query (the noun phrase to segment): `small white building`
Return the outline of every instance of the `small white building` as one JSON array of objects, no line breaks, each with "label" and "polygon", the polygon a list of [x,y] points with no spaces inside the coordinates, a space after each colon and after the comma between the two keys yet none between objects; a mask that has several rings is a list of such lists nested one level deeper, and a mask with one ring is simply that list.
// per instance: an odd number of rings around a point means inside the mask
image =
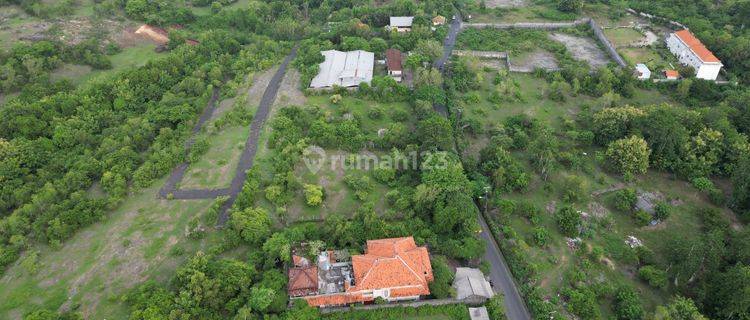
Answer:
[{"label": "small white building", "polygon": [[335,50],[321,51],[321,55],[325,56],[325,61],[319,65],[319,73],[311,80],[310,88],[329,88],[335,85],[343,87],[355,87],[364,82],[369,84],[372,80],[374,64],[374,53],[360,50],[345,52]]},{"label": "small white building", "polygon": [[396,17],[390,17],[390,23],[388,27],[392,30],[395,30],[399,32],[406,32],[411,31],[412,26],[414,17],[412,16],[400,16]]},{"label": "small white building", "polygon": [[716,80],[720,70],[723,65],[720,60],[697,39],[689,30],[685,29],[669,34],[666,39],[666,43],[668,48],[678,59],[682,64],[693,67],[696,72],[696,78],[708,80]]},{"label": "small white building", "polygon": [[650,79],[651,75],[651,72],[645,64],[637,64],[636,67],[636,73],[637,79],[641,80],[645,80]]}]

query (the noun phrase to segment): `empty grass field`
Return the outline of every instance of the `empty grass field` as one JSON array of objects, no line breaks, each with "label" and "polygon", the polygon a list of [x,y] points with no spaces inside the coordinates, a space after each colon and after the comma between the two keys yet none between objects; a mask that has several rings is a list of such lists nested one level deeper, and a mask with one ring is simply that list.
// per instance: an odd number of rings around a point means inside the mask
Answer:
[{"label": "empty grass field", "polygon": [[161,200],[156,197],[157,190],[165,181],[155,181],[152,187],[130,196],[115,210],[107,214],[103,221],[81,230],[59,248],[54,248],[44,245],[33,245],[16,264],[11,266],[0,280],[0,319],[17,319],[29,312],[41,308],[56,310],[62,306],[66,309],[78,309],[86,319],[127,319],[127,311],[119,297],[131,287],[146,280],[153,280],[166,284],[178,266],[196,251],[205,250],[221,238],[221,232],[209,232],[206,238],[199,240],[188,239],[185,235],[189,221],[204,214],[212,204],[214,200]]},{"label": "empty grass field", "polygon": [[157,47],[153,44],[144,42],[136,46],[125,48],[120,52],[109,57],[112,63],[112,68],[104,70],[93,70],[88,66],[69,64],[65,64],[53,72],[50,77],[54,80],[59,80],[66,79],[77,85],[83,84],[92,80],[100,80],[132,67],[140,67],[152,60],[159,58],[162,55],[153,50]]},{"label": "empty grass field", "polygon": [[605,29],[604,32],[606,36],[612,43],[616,47],[621,47],[630,45],[637,41],[641,40],[645,36],[633,28],[611,28],[609,29]]}]

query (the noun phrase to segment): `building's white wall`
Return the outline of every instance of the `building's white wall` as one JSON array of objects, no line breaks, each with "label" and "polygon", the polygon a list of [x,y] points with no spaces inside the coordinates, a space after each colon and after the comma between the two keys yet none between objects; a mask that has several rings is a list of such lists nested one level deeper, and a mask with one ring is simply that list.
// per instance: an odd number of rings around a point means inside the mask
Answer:
[{"label": "building's white wall", "polygon": [[702,61],[673,33],[667,37],[667,45],[670,50],[678,59],[682,64],[687,65],[692,67],[696,70],[698,70],[702,64]]},{"label": "building's white wall", "polygon": [[716,80],[716,77],[717,78],[722,65],[716,64],[703,64],[700,68],[696,70],[696,78],[698,78],[708,80]]}]

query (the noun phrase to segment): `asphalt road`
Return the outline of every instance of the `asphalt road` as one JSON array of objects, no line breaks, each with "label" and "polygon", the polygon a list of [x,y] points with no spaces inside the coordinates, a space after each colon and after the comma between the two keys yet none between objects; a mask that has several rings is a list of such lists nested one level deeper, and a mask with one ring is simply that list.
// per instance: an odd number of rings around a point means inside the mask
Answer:
[{"label": "asphalt road", "polygon": [[289,63],[295,58],[297,51],[296,45],[284,60],[270,81],[262,97],[256,112],[250,126],[250,134],[246,142],[238,164],[236,170],[235,175],[228,190],[229,199],[224,204],[220,210],[217,226],[222,228],[228,220],[228,210],[233,204],[242,188],[246,178],[246,172],[252,167],[257,150],[261,130],[268,117],[275,100],[283,78]]},{"label": "asphalt road", "polygon": [[[453,19],[450,24],[448,33],[444,41],[444,47],[443,54],[433,65],[433,67],[437,68],[441,73],[445,73],[444,67],[447,62],[450,58],[452,54],[457,36],[461,28],[461,18],[460,14],[456,14],[456,19]],[[444,116],[448,117],[448,111],[446,106],[442,104],[434,104],[433,107],[435,111]]]},{"label": "asphalt road", "polygon": [[527,320],[532,319],[526,307],[525,302],[521,296],[514,281],[513,277],[501,252],[482,214],[479,214],[479,220],[482,230],[480,236],[486,244],[486,249],[484,258],[490,265],[490,277],[493,283],[493,289],[496,291],[500,290],[504,296],[504,304],[506,315],[509,320]]},{"label": "asphalt road", "polygon": [[[519,292],[509,269],[500,249],[493,236],[482,214],[479,214],[479,220],[482,230],[480,236],[486,244],[486,250],[484,259],[490,263],[490,275],[495,291],[499,290],[504,296],[504,304],[506,315],[509,320],[530,320],[531,318],[524,301]],[[444,44],[443,56],[435,62],[433,66],[445,74],[445,65],[450,58],[455,45],[456,40],[462,24],[460,15],[456,13],[456,18],[452,21],[447,35]],[[448,115],[447,109],[444,105],[434,104],[434,110],[444,116]]]}]

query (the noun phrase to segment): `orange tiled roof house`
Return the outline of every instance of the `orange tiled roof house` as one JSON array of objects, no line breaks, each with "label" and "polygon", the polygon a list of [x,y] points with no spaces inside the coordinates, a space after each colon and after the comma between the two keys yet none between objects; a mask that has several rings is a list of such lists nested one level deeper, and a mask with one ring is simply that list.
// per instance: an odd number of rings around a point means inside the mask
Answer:
[{"label": "orange tiled roof house", "polygon": [[[377,297],[388,301],[415,300],[430,293],[428,285],[434,279],[428,253],[426,247],[418,247],[412,237],[404,237],[374,240],[368,240],[365,254],[352,256],[350,262],[338,261],[336,255],[330,251],[321,252],[318,257],[317,266],[318,275],[317,282],[318,292],[306,292],[312,283],[306,279],[302,281],[291,278],[293,270],[301,268],[297,267],[290,269],[289,293],[291,297],[304,299],[312,306],[324,307],[373,302]],[[294,276],[298,275],[299,271],[294,271]],[[307,270],[314,268],[307,266]]]}]

